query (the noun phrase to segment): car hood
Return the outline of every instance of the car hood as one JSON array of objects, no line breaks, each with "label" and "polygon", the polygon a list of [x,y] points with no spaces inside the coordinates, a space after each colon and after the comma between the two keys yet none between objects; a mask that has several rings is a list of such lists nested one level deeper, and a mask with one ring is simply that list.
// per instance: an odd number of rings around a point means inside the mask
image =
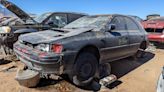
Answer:
[{"label": "car hood", "polygon": [[164,28],[164,21],[146,21],[142,22],[143,27],[146,28],[157,28],[161,29]]},{"label": "car hood", "polygon": [[23,42],[27,42],[33,44],[46,43],[50,43],[55,41],[58,40],[69,37],[81,34],[82,33],[87,32],[92,30],[92,28],[82,28],[78,29],[61,29],[49,30],[38,32],[21,35],[19,38],[19,41]]},{"label": "car hood", "polygon": [[16,15],[25,22],[27,21],[25,20],[30,20],[34,22],[34,23],[38,23],[25,12],[14,4],[13,3],[6,0],[0,0],[0,4],[7,8],[7,9]]}]

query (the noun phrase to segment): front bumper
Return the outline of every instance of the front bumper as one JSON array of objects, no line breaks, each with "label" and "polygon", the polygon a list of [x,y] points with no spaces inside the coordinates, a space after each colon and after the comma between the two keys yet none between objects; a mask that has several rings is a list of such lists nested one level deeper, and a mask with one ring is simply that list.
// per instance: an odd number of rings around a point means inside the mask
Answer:
[{"label": "front bumper", "polygon": [[14,50],[17,56],[20,60],[22,62],[27,66],[28,66],[28,68],[32,69],[32,70],[40,72],[42,74],[50,74],[61,75],[63,72],[63,55],[61,54],[50,53],[46,55],[43,56],[45,57],[43,57],[38,54],[42,52],[36,51],[33,49],[24,45],[20,46],[22,45],[16,43],[14,46]]}]

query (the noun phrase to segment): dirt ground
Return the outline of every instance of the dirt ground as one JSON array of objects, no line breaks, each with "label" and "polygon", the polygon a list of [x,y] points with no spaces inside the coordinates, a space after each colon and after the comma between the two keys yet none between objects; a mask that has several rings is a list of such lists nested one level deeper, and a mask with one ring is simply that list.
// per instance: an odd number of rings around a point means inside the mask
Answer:
[{"label": "dirt ground", "polygon": [[[156,49],[155,51],[146,53],[145,57],[138,60],[134,60],[133,58],[128,58],[117,61],[111,63],[112,69],[112,74],[115,74],[118,78],[118,80],[107,87],[102,87],[100,91],[101,92],[154,92],[156,91],[156,87],[157,81],[161,71],[161,69],[164,65],[164,49]],[[14,78],[15,78],[16,72],[19,66],[20,67],[22,67],[22,64],[19,62],[13,63],[15,62],[11,62],[11,63],[3,65],[0,65],[0,92],[77,92],[92,91],[92,88],[91,90],[87,90],[83,88],[79,88],[74,86],[74,85],[69,82],[65,80],[61,80],[55,81],[57,80],[51,80],[41,79],[40,83],[39,83],[38,87],[34,88],[29,88],[21,87]],[[3,67],[9,67],[13,65],[16,65],[17,67],[13,67],[7,71],[1,71],[5,68]]]}]

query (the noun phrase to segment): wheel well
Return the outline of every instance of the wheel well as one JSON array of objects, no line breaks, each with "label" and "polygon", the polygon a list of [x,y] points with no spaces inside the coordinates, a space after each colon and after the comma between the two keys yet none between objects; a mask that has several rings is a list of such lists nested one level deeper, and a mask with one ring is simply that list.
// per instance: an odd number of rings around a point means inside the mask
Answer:
[{"label": "wheel well", "polygon": [[84,47],[80,50],[79,51],[77,55],[77,58],[79,54],[83,52],[88,52],[93,53],[96,57],[99,62],[100,56],[99,50],[96,46],[90,45]]},{"label": "wheel well", "polygon": [[141,49],[145,50],[147,47],[147,42],[145,41],[143,41],[140,46]]}]

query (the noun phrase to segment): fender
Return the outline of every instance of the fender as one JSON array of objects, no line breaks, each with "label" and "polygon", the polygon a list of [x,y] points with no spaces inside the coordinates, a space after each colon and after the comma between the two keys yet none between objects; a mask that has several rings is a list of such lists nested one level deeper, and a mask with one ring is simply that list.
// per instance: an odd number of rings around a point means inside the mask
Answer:
[{"label": "fender", "polygon": [[18,34],[19,32],[19,34],[22,33],[27,33],[34,32],[38,32],[38,30],[34,29],[18,29],[20,30],[15,30],[17,31],[13,32]]}]

